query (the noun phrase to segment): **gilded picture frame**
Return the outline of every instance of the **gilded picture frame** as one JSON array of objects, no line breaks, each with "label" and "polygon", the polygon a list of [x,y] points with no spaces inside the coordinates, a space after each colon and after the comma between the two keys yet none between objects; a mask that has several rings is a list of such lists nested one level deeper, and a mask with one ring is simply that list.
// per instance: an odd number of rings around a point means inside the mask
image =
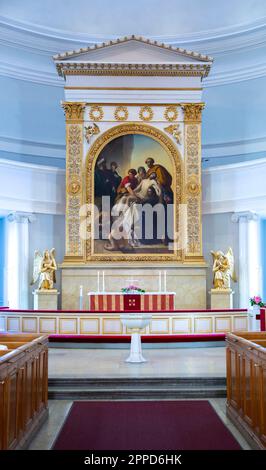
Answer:
[{"label": "gilded picture frame", "polygon": [[[126,123],[113,126],[97,138],[87,153],[84,171],[85,171],[85,203],[93,207],[94,199],[94,174],[95,164],[99,155],[106,145],[114,139],[130,134],[139,134],[147,136],[158,142],[165,150],[168,154],[172,162],[174,170],[173,173],[173,182],[172,187],[174,195],[174,232],[178,234],[179,228],[179,211],[183,198],[183,166],[181,156],[177,148],[171,139],[161,130],[153,126],[142,123],[126,122]],[[144,253],[116,253],[118,252],[95,253],[94,246],[93,226],[88,223],[87,232],[91,232],[92,236],[87,239],[85,243],[85,255],[86,263],[95,262],[127,262],[131,261],[144,262],[163,262],[172,261],[181,262],[184,258],[184,251],[174,244],[174,248],[172,253]]]}]

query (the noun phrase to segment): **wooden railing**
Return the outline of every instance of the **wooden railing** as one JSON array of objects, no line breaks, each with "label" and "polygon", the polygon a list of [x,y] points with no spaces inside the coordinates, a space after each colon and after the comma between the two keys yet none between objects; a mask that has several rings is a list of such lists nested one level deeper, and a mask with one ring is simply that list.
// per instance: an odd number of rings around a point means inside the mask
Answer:
[{"label": "wooden railing", "polygon": [[227,344],[227,414],[229,417],[248,440],[253,448],[262,449],[266,449],[266,344],[266,332],[244,332],[236,334],[228,334],[226,338]]},{"label": "wooden railing", "polygon": [[24,448],[39,428],[48,415],[48,336],[42,336],[34,334],[0,334],[0,344],[7,346],[8,350],[0,350],[0,450]]}]

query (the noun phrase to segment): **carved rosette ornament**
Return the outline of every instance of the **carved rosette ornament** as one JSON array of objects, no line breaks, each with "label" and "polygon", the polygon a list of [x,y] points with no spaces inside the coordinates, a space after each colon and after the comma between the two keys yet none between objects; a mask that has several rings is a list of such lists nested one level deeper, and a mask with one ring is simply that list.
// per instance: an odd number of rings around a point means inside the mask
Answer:
[{"label": "carved rosette ornament", "polygon": [[198,179],[196,175],[192,175],[189,179],[186,185],[186,190],[188,195],[193,196],[197,196],[200,194],[201,188],[200,184],[198,183]]},{"label": "carved rosette ornament", "polygon": [[178,113],[177,108],[176,106],[170,105],[171,106],[167,106],[164,112],[164,117],[167,121],[171,122],[176,121],[178,117]]},{"label": "carved rosette ornament", "polygon": [[185,188],[187,208],[187,243],[186,258],[202,257],[202,244],[201,221],[201,112],[204,106],[203,103],[190,103],[182,105],[184,116],[185,156]]},{"label": "carved rosette ornament", "polygon": [[93,105],[90,110],[89,115],[90,120],[93,121],[100,121],[102,120],[104,116],[104,112],[102,107],[98,105]]},{"label": "carved rosette ornament", "polygon": [[80,218],[79,213],[82,202],[82,167],[83,145],[83,120],[85,105],[82,103],[69,103],[63,103],[63,106],[66,117],[66,215],[66,256],[71,257],[82,256],[82,245],[79,234]]},{"label": "carved rosette ornament", "polygon": [[151,121],[153,118],[154,113],[153,112],[152,108],[149,106],[144,106],[140,108],[139,114],[139,118],[143,121]]},{"label": "carved rosette ornament", "polygon": [[128,110],[126,106],[117,106],[114,112],[114,117],[116,121],[126,121],[128,118],[128,114],[129,116]]}]

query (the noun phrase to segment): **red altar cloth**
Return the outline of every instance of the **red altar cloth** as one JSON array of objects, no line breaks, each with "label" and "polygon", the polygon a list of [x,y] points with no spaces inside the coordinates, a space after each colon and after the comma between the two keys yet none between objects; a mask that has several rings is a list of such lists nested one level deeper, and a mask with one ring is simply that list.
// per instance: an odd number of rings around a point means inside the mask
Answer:
[{"label": "red altar cloth", "polygon": [[156,293],[134,294],[106,293],[89,293],[90,304],[89,309],[93,311],[128,311],[132,310],[143,311],[174,311],[174,293]]},{"label": "red altar cloth", "polygon": [[266,308],[260,308],[260,330],[262,331],[266,331]]}]

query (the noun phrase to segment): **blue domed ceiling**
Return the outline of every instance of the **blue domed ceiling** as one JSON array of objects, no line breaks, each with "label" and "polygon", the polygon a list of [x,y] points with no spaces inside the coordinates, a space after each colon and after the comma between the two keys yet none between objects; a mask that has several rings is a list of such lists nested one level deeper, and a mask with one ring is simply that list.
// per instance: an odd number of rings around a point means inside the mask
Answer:
[{"label": "blue domed ceiling", "polygon": [[0,91],[1,113],[0,138],[0,157],[17,160],[64,167],[64,116],[59,104],[63,96],[63,81],[58,77],[51,56],[56,53],[131,34],[138,34],[213,56],[215,60],[210,74],[204,84],[204,100],[206,104],[203,120],[203,154],[205,166],[246,160],[265,156],[266,146],[265,110],[266,104],[266,0],[235,0],[220,2],[209,0],[169,0],[165,2],[158,0],[135,0],[131,2],[123,0],[100,0],[96,2],[85,0],[48,0],[44,2],[33,0],[0,0]]},{"label": "blue domed ceiling", "polygon": [[67,32],[72,35],[81,33],[88,37],[92,35],[98,36],[139,34],[147,36],[173,36],[182,39],[183,35],[199,33],[210,33],[223,28],[235,27],[236,25],[247,24],[259,20],[266,14],[265,1],[261,0],[226,0],[222,2],[216,2],[212,0],[169,0],[165,3],[160,0],[136,0],[132,1],[118,0],[100,0],[96,2],[91,0],[75,0],[75,2],[67,0],[47,0],[43,1],[29,0],[1,0],[1,16],[25,23],[29,23],[51,29]]}]

